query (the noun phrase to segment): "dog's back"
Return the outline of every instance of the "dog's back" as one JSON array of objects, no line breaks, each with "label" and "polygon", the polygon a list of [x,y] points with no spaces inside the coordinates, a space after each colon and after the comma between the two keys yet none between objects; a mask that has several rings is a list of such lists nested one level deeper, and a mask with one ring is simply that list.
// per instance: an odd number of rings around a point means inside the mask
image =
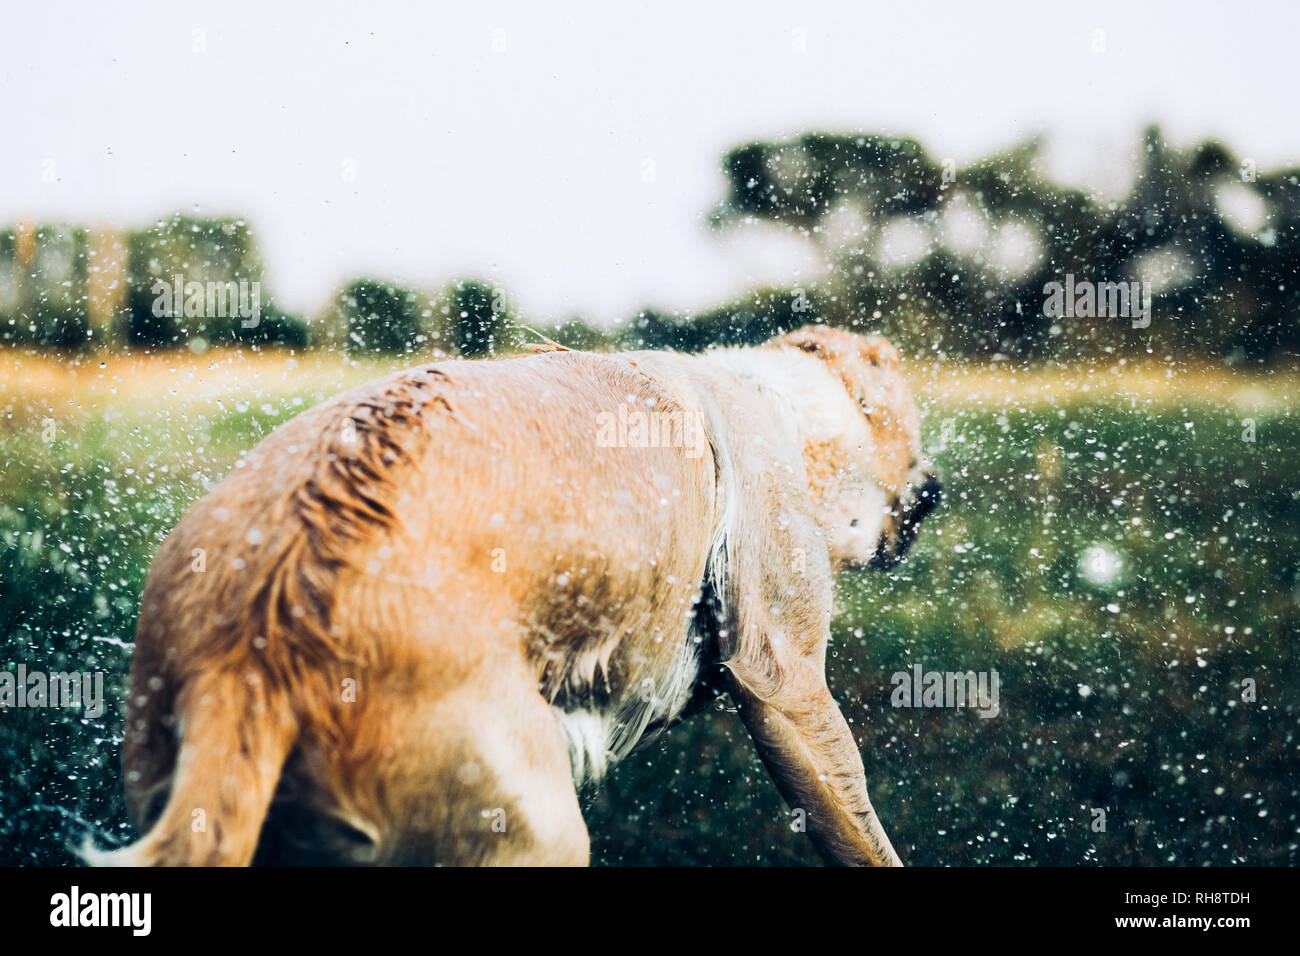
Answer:
[{"label": "dog's back", "polygon": [[133,864],[239,864],[258,859],[329,859],[383,862],[584,862],[588,844],[571,778],[680,708],[694,678],[691,616],[715,524],[713,456],[680,442],[601,435],[622,407],[678,422],[697,412],[684,397],[625,358],[561,352],[491,363],[447,363],[413,369],[330,400],[277,429],[179,523],[157,554],[141,604],[124,751],[128,803],[145,836],[133,846],[91,860]]}]

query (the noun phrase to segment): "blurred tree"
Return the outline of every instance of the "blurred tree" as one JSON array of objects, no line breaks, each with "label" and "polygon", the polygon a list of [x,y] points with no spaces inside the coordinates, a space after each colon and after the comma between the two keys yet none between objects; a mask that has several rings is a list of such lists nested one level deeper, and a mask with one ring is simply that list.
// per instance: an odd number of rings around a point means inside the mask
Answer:
[{"label": "blurred tree", "polygon": [[68,348],[84,346],[89,341],[89,326],[86,313],[87,277],[86,265],[88,237],[86,229],[69,226],[52,225],[40,227],[36,234],[35,251],[28,315],[32,332],[31,341],[37,344]]},{"label": "blurred tree", "polygon": [[353,281],[339,294],[338,303],[346,332],[347,349],[352,352],[391,353],[409,352],[417,348],[421,330],[418,298],[413,291],[380,280],[363,278]]},{"label": "blurred tree", "polygon": [[86,309],[88,280],[88,231],[80,227],[52,224],[41,226],[26,221],[0,235],[0,341],[72,349],[88,345],[91,331]]},{"label": "blurred tree", "polygon": [[127,235],[127,340],[130,344],[160,347],[177,346],[198,338],[210,343],[274,343],[302,346],[308,340],[305,320],[279,309],[262,291],[262,265],[251,228],[240,218],[197,218],[178,215],[156,221],[148,229],[133,231]]},{"label": "blurred tree", "polygon": [[512,324],[512,318],[504,291],[475,279],[457,281],[449,288],[447,296],[451,324],[455,331],[455,343],[460,354],[469,358],[490,356],[518,347],[520,343]]},{"label": "blurred tree", "polygon": [[[1256,357],[1296,351],[1300,289],[1296,248],[1300,228],[1295,169],[1260,177],[1249,160],[1239,161],[1223,144],[1208,142],[1188,151],[1170,150],[1158,128],[1144,132],[1133,190],[1122,201],[1107,203],[1049,180],[1042,172],[1036,138],[960,169],[952,160],[935,161],[914,141],[897,137],[810,134],[791,141],[749,143],[723,157],[728,193],[710,217],[718,228],[766,221],[809,240],[830,266],[816,290],[823,320],[848,327],[882,327],[914,347],[961,353],[1039,356],[1135,351]],[[1128,323],[1113,316],[1050,318],[1044,314],[1045,285],[1069,275],[1092,282],[1142,282],[1152,290],[1158,321],[1137,335]],[[700,316],[705,326],[688,331],[678,319],[646,311],[631,322],[630,331],[646,340],[691,344],[731,340],[737,336],[718,316]],[[752,318],[741,308],[733,317],[742,326]]]}]

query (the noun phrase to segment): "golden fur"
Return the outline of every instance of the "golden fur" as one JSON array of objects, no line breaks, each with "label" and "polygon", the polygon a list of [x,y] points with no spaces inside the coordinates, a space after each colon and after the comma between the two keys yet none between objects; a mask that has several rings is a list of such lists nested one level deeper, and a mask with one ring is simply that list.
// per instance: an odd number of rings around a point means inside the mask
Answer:
[{"label": "golden fur", "polygon": [[[574,786],[680,717],[716,663],[782,793],[808,814],[811,834],[828,860],[844,863],[898,863],[867,798],[862,761],[823,678],[834,566],[897,557],[914,522],[938,499],[923,496],[917,414],[890,343],[817,326],[751,349],[699,357],[647,352],[605,356],[558,349],[498,362],[451,362],[415,368],[338,396],[279,427],[183,518],[158,551],[142,598],[124,747],[125,788],[142,840],[112,854],[85,849],[91,862],[172,865],[294,860],[388,863],[586,863],[589,845]],[[697,456],[681,444],[598,443],[596,421],[621,405],[702,425],[709,453]],[[755,369],[773,364],[816,378],[818,408]],[[854,533],[880,527],[868,551]]]}]

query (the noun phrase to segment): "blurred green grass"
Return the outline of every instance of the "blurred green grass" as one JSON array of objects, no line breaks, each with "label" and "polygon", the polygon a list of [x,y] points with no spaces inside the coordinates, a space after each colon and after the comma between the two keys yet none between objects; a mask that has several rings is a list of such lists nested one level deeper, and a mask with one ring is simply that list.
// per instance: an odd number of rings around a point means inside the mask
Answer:
[{"label": "blurred green grass", "polygon": [[[954,438],[936,457],[945,476],[945,504],[928,521],[909,560],[895,572],[842,578],[827,678],[860,740],[874,804],[904,861],[912,864],[1171,865],[1296,863],[1297,847],[1297,552],[1300,506],[1294,472],[1300,453],[1300,423],[1288,412],[1257,420],[1256,443],[1243,442],[1240,414],[1212,405],[1168,409],[1097,401],[1071,407],[1012,412],[957,411]],[[675,729],[666,744],[629,760],[589,808],[596,859],[607,863],[805,863],[817,860],[755,758],[734,715],[721,711]],[[998,670],[1001,713],[987,720],[970,710],[892,708],[890,675],[919,663],[928,671]],[[1080,575],[1080,558],[1099,542],[1124,559],[1119,580],[1102,587]],[[1256,680],[1257,702],[1243,703],[1241,681]],[[1094,832],[1095,809],[1105,810],[1106,831]]]},{"label": "blurred green grass", "polygon": [[[874,802],[906,863],[1187,865],[1297,862],[1297,663],[1300,424],[1287,407],[1256,417],[1256,442],[1244,442],[1239,412],[1188,398],[1184,407],[1113,400],[1006,410],[948,407],[928,415],[928,437],[945,477],[945,504],[927,523],[909,561],[889,574],[847,574],[840,583],[829,669],[830,684],[859,736]],[[8,768],[0,790],[0,863],[65,863],[82,821],[125,838],[118,764],[124,686],[139,594],[150,558],[172,523],[258,439],[321,396],[313,393],[227,407],[112,406],[88,411],[74,429],[46,442],[38,422],[8,423],[0,438],[0,668],[105,670],[108,709],[97,721],[69,709],[0,712],[0,752]],[[816,861],[727,704],[721,702],[625,762],[585,804],[597,864],[790,864]],[[998,670],[1002,712],[987,720],[968,710],[891,708],[890,674],[919,663],[929,670]],[[1091,584],[1080,572],[1081,556],[1101,543],[1124,561],[1116,581]],[[1256,680],[1258,700],[1242,702],[1241,681]],[[1106,811],[1106,832],[1093,831],[1094,808]]]}]

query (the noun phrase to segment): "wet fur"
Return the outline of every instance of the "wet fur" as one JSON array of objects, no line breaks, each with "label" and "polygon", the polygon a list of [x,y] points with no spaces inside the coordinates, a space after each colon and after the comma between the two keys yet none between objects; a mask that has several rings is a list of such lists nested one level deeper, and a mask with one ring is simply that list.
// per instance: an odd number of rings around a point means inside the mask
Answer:
[{"label": "wet fur", "polygon": [[[762,347],[698,357],[653,352],[605,356],[559,350],[497,362],[453,362],[411,369],[337,397],[285,424],[249,453],[221,485],[192,508],[160,547],[142,597],[123,757],[128,804],[143,839],[112,854],[84,848],[90,862],[164,865],[302,861],[389,863],[584,863],[589,845],[575,790],[677,719],[710,682],[730,689],[783,793],[813,816],[812,836],[834,862],[897,862],[866,798],[860,757],[822,677],[836,544],[847,484],[878,488],[895,513],[882,516],[873,554],[899,541],[917,465],[916,413],[888,342],[812,326]],[[702,421],[710,454],[692,457],[681,448],[599,448],[594,422],[621,402]],[[826,378],[813,389],[821,397],[772,379],[773,369]]]}]

